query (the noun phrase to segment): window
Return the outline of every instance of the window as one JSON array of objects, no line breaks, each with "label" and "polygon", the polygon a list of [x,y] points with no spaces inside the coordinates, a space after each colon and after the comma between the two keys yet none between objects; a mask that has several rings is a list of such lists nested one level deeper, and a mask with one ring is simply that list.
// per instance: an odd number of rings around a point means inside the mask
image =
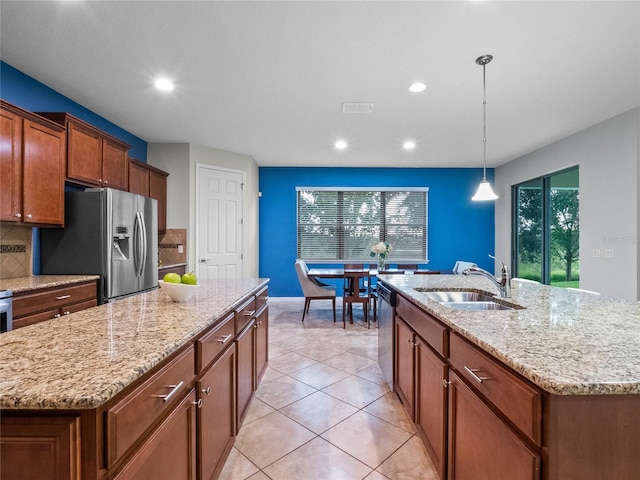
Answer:
[{"label": "window", "polygon": [[538,178],[513,186],[513,244],[514,248],[513,263],[514,276],[538,281],[555,286],[579,287],[579,172],[578,167]]},{"label": "window", "polygon": [[308,187],[297,187],[297,257],[303,259],[320,261],[371,260],[370,254],[371,246],[381,241],[388,241],[394,247],[389,259],[394,260],[404,260],[427,261],[427,210],[428,188],[388,188],[372,190],[363,188],[352,188],[332,189]]}]

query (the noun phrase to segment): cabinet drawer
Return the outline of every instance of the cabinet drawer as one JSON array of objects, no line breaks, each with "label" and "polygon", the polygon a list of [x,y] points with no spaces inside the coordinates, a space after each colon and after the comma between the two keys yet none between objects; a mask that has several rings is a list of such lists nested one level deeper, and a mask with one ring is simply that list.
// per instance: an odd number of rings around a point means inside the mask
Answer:
[{"label": "cabinet drawer", "polygon": [[129,449],[153,423],[159,420],[171,409],[177,399],[181,399],[191,386],[194,376],[194,368],[195,356],[193,347],[189,347],[176,358],[119,402],[107,411],[107,452],[106,459],[108,468]]},{"label": "cabinet drawer", "polygon": [[23,295],[15,296],[13,302],[13,314],[15,318],[54,308],[59,308],[89,300],[95,300],[97,295],[97,285],[95,281],[92,282],[49,289],[43,290],[37,290]]},{"label": "cabinet drawer", "polygon": [[450,341],[450,360],[453,368],[510,420],[513,424],[538,445],[541,441],[541,393],[501,365],[495,360],[473,346],[456,334],[452,334]]},{"label": "cabinet drawer", "polygon": [[197,372],[202,371],[208,365],[227,347],[233,343],[233,339],[235,335],[234,314],[231,314],[210,332],[205,335],[200,339],[196,341]]},{"label": "cabinet drawer", "polygon": [[17,319],[13,318],[13,329],[16,329],[39,323],[45,321],[55,318],[56,315],[59,314],[59,309],[51,309],[31,315],[24,316]]},{"label": "cabinet drawer", "polygon": [[398,295],[397,300],[396,312],[424,340],[435,350],[444,357],[448,357],[448,340],[449,332],[446,326],[442,324],[437,320],[418,308],[402,297]]},{"label": "cabinet drawer", "polygon": [[240,306],[236,311],[236,334],[238,334],[244,330],[251,320],[256,312],[255,303],[256,303],[254,297],[250,297],[252,298]]},{"label": "cabinet drawer", "polygon": [[264,288],[264,289],[257,293],[256,295],[255,304],[255,308],[256,312],[260,311],[267,303],[269,296],[268,292],[268,288]]}]

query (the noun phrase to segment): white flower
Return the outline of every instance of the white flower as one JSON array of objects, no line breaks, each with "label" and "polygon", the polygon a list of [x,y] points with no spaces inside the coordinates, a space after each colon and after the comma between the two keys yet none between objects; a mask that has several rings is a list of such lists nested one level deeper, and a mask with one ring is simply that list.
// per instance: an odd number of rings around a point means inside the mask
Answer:
[{"label": "white flower", "polygon": [[387,242],[380,242],[375,244],[371,247],[371,251],[370,256],[373,257],[377,255],[384,259],[393,249],[391,245]]}]

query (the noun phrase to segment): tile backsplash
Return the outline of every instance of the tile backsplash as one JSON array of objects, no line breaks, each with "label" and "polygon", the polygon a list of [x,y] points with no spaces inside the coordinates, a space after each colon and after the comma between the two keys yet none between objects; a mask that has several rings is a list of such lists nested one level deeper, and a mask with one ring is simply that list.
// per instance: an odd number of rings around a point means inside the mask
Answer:
[{"label": "tile backsplash", "polygon": [[158,243],[158,254],[159,266],[165,266],[179,264],[183,264],[187,262],[187,257],[186,244],[187,234],[186,229],[167,229],[163,235],[159,236]]},{"label": "tile backsplash", "polygon": [[4,279],[20,277],[31,275],[32,269],[32,227],[8,225],[2,224],[0,227],[0,278]]}]

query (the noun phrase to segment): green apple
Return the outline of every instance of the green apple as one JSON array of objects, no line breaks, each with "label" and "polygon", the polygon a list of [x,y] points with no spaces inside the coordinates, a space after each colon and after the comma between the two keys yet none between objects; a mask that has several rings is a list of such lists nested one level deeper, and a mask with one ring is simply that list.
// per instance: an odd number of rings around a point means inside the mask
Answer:
[{"label": "green apple", "polygon": [[164,275],[163,280],[164,282],[169,283],[181,283],[182,280],[180,275],[177,273],[168,273]]},{"label": "green apple", "polygon": [[197,278],[193,271],[182,275],[181,280],[182,283],[192,285],[196,285],[197,283]]}]

